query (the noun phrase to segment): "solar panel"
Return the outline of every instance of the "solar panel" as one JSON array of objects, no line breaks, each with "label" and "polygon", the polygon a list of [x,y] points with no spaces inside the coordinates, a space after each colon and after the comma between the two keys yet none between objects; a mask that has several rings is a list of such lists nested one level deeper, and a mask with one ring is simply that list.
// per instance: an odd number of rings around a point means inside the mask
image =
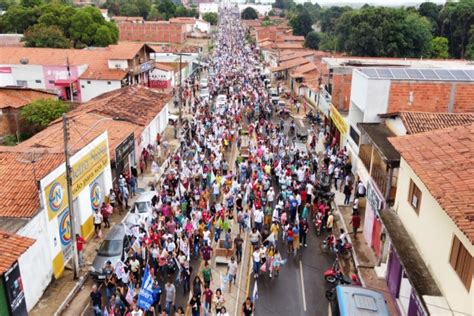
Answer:
[{"label": "solar panel", "polygon": [[435,71],[430,69],[423,69],[419,71],[423,74],[422,75],[427,79],[434,80],[440,79],[439,78]]},{"label": "solar panel", "polygon": [[380,78],[394,78],[390,70],[391,69],[385,68],[380,68],[376,70]]},{"label": "solar panel", "polygon": [[368,68],[360,70],[370,78],[378,78],[378,75],[376,71],[374,70],[376,69],[366,69]]},{"label": "solar panel", "polygon": [[450,72],[452,73],[456,80],[468,80],[470,79],[467,75],[463,70],[451,70]]},{"label": "solar panel", "polygon": [[473,80],[474,80],[474,70],[464,70],[465,73]]},{"label": "solar panel", "polygon": [[455,79],[453,75],[451,74],[449,70],[439,69],[437,69],[436,72],[439,77],[444,80],[451,80]]},{"label": "solar panel", "polygon": [[393,68],[391,70],[393,74],[396,79],[409,79],[409,77],[405,70],[406,69],[401,69]]},{"label": "solar panel", "polygon": [[424,78],[420,71],[416,69],[406,69],[407,74],[409,75],[410,79],[424,79]]}]

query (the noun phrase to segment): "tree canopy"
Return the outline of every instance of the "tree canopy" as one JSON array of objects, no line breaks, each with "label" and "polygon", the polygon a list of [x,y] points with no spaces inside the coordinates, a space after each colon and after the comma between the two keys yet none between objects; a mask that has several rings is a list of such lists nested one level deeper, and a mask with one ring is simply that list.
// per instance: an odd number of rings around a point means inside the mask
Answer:
[{"label": "tree canopy", "polygon": [[218,17],[217,13],[212,12],[208,12],[203,15],[203,19],[208,22],[212,25],[217,25],[218,21]]},{"label": "tree canopy", "polygon": [[432,37],[431,30],[431,25],[427,19],[418,15],[417,13],[411,13],[402,8],[398,9],[393,8],[375,7],[371,7],[366,9],[349,11],[345,12],[338,20],[336,28],[337,44],[339,48],[352,55],[360,56],[413,57],[428,56],[430,52],[431,41]]},{"label": "tree canopy", "polygon": [[307,48],[318,50],[319,49],[319,45],[321,38],[320,33],[313,31],[311,31],[306,35],[304,45]]},{"label": "tree canopy", "polygon": [[118,38],[118,30],[115,23],[106,21],[97,7],[90,7],[76,8],[66,4],[51,2],[52,3],[36,5],[32,7],[15,5],[9,7],[6,13],[0,17],[0,31],[4,33],[9,33],[13,32],[26,34],[24,39],[26,46],[35,47],[45,47],[62,48],[72,46],[78,48],[87,46],[106,46],[117,42]]},{"label": "tree canopy", "polygon": [[35,128],[40,129],[47,127],[50,122],[60,117],[61,115],[69,110],[69,106],[64,102],[59,100],[49,99],[38,99],[25,106],[21,110],[20,115],[23,120],[30,124]]},{"label": "tree canopy", "polygon": [[244,9],[241,14],[241,18],[245,20],[253,20],[258,18],[258,14],[257,14],[256,10],[251,7],[248,7]]},{"label": "tree canopy", "polygon": [[290,25],[293,29],[293,34],[296,35],[306,36],[308,33],[312,31],[312,25],[313,23],[310,14],[305,10],[303,10],[295,16],[291,17],[289,23]]}]

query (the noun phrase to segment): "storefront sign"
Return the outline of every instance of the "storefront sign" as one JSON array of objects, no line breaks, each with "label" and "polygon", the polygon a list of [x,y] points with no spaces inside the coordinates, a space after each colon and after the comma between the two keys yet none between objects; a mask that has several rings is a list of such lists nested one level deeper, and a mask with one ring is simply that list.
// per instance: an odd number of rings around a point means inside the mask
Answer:
[{"label": "storefront sign", "polygon": [[380,212],[383,208],[383,197],[381,197],[373,186],[370,180],[367,184],[367,200],[371,207],[376,213]]},{"label": "storefront sign", "polygon": [[335,125],[340,132],[342,134],[346,134],[348,130],[348,128],[347,124],[344,119],[338,111],[334,105],[331,105],[330,112],[330,116]]},{"label": "storefront sign", "polygon": [[[109,163],[108,154],[108,148],[106,140],[104,140],[78,161],[72,165],[72,192],[74,198],[101,173]],[[48,212],[48,216],[49,220],[53,219],[67,207],[68,203],[66,179],[66,173],[64,172],[53,181],[45,187],[46,205]]]},{"label": "storefront sign", "polygon": [[28,315],[23,286],[19,266],[17,260],[11,267],[11,268],[4,273],[5,289],[9,305],[10,315],[26,316]]},{"label": "storefront sign", "polygon": [[134,149],[134,133],[132,133],[118,146],[117,147],[115,153],[115,158],[116,162],[119,162],[125,159]]},{"label": "storefront sign", "polygon": [[90,194],[91,206],[94,211],[99,210],[101,203],[102,195],[101,188],[98,182],[95,182],[91,185],[90,190]]},{"label": "storefront sign", "polygon": [[69,209],[65,209],[58,217],[59,236],[61,244],[61,248],[64,256],[64,262],[70,259],[72,255],[72,242],[71,221]]}]

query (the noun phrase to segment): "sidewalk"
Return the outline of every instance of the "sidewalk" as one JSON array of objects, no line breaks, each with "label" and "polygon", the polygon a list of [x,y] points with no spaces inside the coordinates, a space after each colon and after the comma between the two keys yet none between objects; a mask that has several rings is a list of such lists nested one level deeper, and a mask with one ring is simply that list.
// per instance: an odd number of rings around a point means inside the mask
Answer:
[{"label": "sidewalk", "polygon": [[[35,316],[54,315],[67,299],[72,297],[72,304],[82,288],[88,277],[90,267],[96,255],[96,249],[98,249],[103,238],[91,238],[85,245],[83,250],[85,263],[79,272],[80,280],[77,281],[73,279],[73,271],[67,266],[62,275],[57,279],[53,279],[34,308],[30,311],[29,315]],[[172,155],[167,154],[168,158],[160,166],[160,172],[156,175],[152,175],[150,169],[150,162],[144,176],[138,175],[138,189],[149,190],[149,183],[162,175],[167,168],[169,159]],[[167,141],[169,145],[168,153],[173,153],[179,147],[179,141],[173,137],[173,128],[169,125],[162,134],[162,139]],[[116,211],[111,216],[109,220],[112,228],[116,224],[120,223],[126,215],[126,210],[120,213]],[[103,228],[103,236],[105,237],[110,229]],[[133,205],[136,197],[130,199],[129,206]],[[166,157],[165,151],[162,151],[162,157]],[[89,293],[87,293],[87,303]]]}]

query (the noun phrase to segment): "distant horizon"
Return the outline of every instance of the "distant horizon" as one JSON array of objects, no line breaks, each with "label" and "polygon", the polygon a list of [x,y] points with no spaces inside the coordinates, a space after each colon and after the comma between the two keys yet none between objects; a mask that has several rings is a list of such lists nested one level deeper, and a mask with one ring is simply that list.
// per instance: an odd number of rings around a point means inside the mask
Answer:
[{"label": "distant horizon", "polygon": [[446,0],[321,0],[303,1],[293,0],[297,3],[307,2],[316,3],[320,4],[321,6],[336,5],[350,5],[361,6],[365,4],[381,6],[396,6],[417,5],[426,2],[431,2],[437,4],[443,4],[447,2]]}]

